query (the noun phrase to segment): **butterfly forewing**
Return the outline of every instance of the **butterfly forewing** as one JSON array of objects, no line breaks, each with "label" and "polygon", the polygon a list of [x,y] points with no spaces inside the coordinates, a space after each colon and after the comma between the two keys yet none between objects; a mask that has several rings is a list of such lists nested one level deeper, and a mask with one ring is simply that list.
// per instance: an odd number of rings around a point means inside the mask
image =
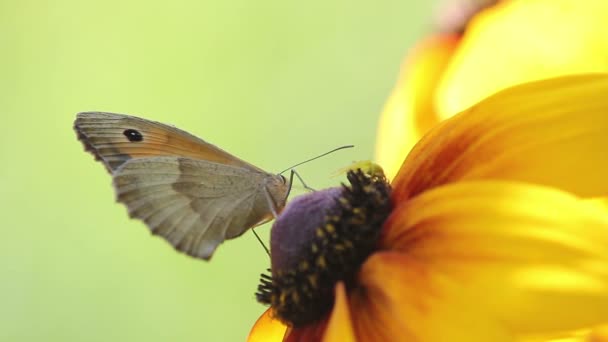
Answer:
[{"label": "butterfly forewing", "polygon": [[98,160],[102,161],[110,172],[114,171],[126,161],[130,159],[147,158],[159,156],[180,156],[237,166],[261,172],[264,171],[187,132],[168,125],[128,115],[100,112],[84,112],[78,114],[74,126],[79,138],[84,144],[86,149],[94,154]]}]

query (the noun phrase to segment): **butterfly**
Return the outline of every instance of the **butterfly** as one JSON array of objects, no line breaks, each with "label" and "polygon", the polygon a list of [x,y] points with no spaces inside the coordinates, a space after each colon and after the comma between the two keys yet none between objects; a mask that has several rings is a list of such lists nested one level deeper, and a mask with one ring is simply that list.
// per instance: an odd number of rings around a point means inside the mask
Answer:
[{"label": "butterfly", "polygon": [[78,138],[89,152],[106,167],[112,177],[117,200],[126,205],[130,217],[143,220],[153,234],[161,236],[178,250],[194,257],[209,260],[221,242],[240,236],[249,229],[273,219],[284,208],[290,189],[290,181],[280,174],[269,173],[193,135],[172,126],[129,115],[99,112],[84,112],[78,114],[73,126]]}]

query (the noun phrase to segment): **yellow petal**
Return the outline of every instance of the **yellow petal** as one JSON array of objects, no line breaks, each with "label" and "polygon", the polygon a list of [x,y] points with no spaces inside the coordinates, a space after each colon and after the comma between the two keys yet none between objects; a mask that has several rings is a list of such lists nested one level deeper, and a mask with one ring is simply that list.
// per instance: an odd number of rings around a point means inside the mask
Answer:
[{"label": "yellow petal", "polygon": [[605,21],[608,16],[608,1],[602,0],[521,0],[519,1],[506,1],[478,14],[471,22],[437,89],[437,107],[441,117],[446,118],[469,107],[483,98],[507,87],[526,82],[564,75],[608,71],[608,26]]},{"label": "yellow petal", "polygon": [[421,262],[402,253],[394,252],[379,252],[370,257],[364,264],[360,272],[359,282],[361,288],[351,293],[351,303],[353,322],[359,341],[371,342],[416,341],[443,341],[491,342],[511,341],[510,336],[498,322],[492,319],[472,303],[464,303],[454,296],[448,298],[446,288],[451,288],[450,280]]},{"label": "yellow petal", "polygon": [[587,329],[581,329],[573,331],[550,335],[530,337],[531,338],[523,338],[516,340],[519,342],[608,342],[608,324]]},{"label": "yellow petal", "polygon": [[595,205],[604,210],[608,211],[608,197],[597,197],[593,198],[588,198],[587,201],[589,203]]},{"label": "yellow petal", "polygon": [[517,339],[517,342],[586,342],[589,335],[590,331],[589,329],[584,329],[580,330],[574,331],[554,334],[542,336],[537,336],[521,338]]},{"label": "yellow petal", "polygon": [[503,179],[525,181],[557,187],[584,196],[595,197],[608,195],[608,133],[608,74],[596,74],[565,77],[535,82],[514,87],[492,96],[469,109],[437,126],[416,145],[404,163],[393,183],[397,200],[403,200],[432,187],[460,180],[493,179]]},{"label": "yellow petal", "polygon": [[[498,321],[504,330],[518,336],[536,336],[588,328],[604,323],[608,317],[608,217],[604,209],[572,195],[555,189],[522,183],[498,181],[478,181],[449,184],[426,192],[396,207],[386,224],[381,243],[383,249],[396,250],[420,264],[422,279],[409,281],[418,284],[418,293],[425,290],[436,302],[429,314],[436,312],[456,314],[442,305],[456,305],[467,314],[488,317],[490,325]],[[385,284],[391,278],[393,273],[385,271]],[[458,330],[458,326],[447,325],[442,328]],[[440,329],[439,325],[425,327]],[[415,321],[415,325],[426,323]]]},{"label": "yellow petal", "polygon": [[355,342],[356,340],[354,334],[350,316],[350,309],[349,307],[345,288],[343,283],[339,282],[336,286],[336,294],[335,303],[326,330],[323,340],[325,342]]},{"label": "yellow petal", "polygon": [[587,340],[587,342],[608,342],[608,324],[606,324],[595,328],[590,334]]},{"label": "yellow petal", "polygon": [[378,134],[379,138],[376,148],[376,159],[384,168],[389,178],[393,177],[410,149],[428,129],[438,122],[433,102],[436,85],[458,41],[458,36],[435,36],[423,42],[416,47],[411,57],[407,59],[402,68],[400,79],[383,110],[379,125]]},{"label": "yellow petal", "polygon": [[248,342],[284,341],[282,340],[286,332],[287,327],[282,323],[280,321],[273,318],[273,314],[271,309],[268,309],[259,317],[249,334],[248,338]]},{"label": "yellow petal", "polygon": [[518,339],[518,342],[608,342],[608,325],[603,325],[587,329],[582,329],[574,331],[564,333],[552,336],[541,336],[530,338]]}]

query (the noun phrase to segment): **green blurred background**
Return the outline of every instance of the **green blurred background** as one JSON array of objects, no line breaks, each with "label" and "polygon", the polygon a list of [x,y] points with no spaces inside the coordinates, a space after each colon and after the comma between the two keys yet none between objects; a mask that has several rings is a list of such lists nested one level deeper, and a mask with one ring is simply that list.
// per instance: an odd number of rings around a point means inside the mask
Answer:
[{"label": "green blurred background", "polygon": [[[253,299],[260,274],[269,266],[269,260],[250,232],[221,246],[210,264],[176,253],[165,241],[151,236],[142,222],[129,220],[124,207],[115,203],[108,173],[85,152],[71,130],[75,112],[91,110],[130,113],[173,124],[191,132],[267,170],[276,171],[345,143],[357,146],[297,169],[312,187],[321,188],[338,184],[342,179],[330,175],[352,161],[372,158],[377,116],[394,83],[402,58],[414,41],[428,30],[433,2],[385,0],[372,2],[332,1],[195,1],[175,0],[171,2],[70,0],[34,1],[0,1],[0,113],[4,130],[0,136],[0,202],[3,220],[0,244],[0,341],[240,341],[265,308]],[[269,225],[258,230],[267,239]]]}]

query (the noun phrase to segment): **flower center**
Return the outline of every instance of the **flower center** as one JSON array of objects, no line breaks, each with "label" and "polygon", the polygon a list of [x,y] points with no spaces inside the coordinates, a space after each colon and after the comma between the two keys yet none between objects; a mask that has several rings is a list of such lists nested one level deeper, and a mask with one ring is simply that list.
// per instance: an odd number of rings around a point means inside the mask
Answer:
[{"label": "flower center", "polygon": [[390,186],[383,175],[365,173],[360,170],[347,172],[350,185],[318,191],[298,197],[291,201],[273,225],[271,233],[271,275],[262,274],[256,295],[258,301],[264,304],[271,305],[277,318],[289,325],[299,327],[321,319],[331,310],[334,300],[334,286],[339,281],[343,281],[348,289],[356,287],[356,275],[362,263],[375,249],[381,227],[391,210],[390,197]]}]

